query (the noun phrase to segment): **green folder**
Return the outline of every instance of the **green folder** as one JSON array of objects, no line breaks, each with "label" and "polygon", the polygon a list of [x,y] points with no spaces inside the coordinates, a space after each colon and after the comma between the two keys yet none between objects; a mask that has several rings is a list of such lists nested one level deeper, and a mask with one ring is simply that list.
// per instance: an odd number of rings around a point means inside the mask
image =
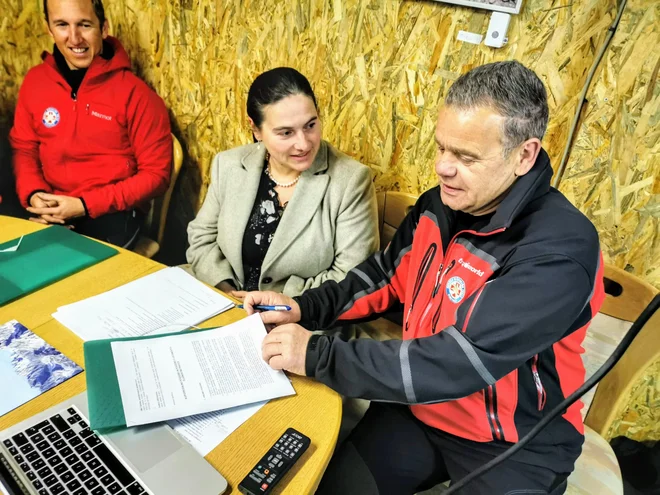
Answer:
[{"label": "green folder", "polygon": [[[84,355],[86,375],[87,393],[90,428],[97,431],[106,432],[114,429],[127,427],[117,374],[111,346],[112,342],[140,340],[159,338],[190,332],[188,329],[183,331],[149,336],[118,338],[88,341],[84,343]],[[212,330],[218,327],[195,330],[202,331]]]},{"label": "green folder", "polygon": [[[55,282],[117,254],[117,250],[73,232],[65,227],[53,226],[24,236],[18,250],[11,252],[0,252],[0,306]],[[0,251],[16,245],[20,238],[0,244]]]}]

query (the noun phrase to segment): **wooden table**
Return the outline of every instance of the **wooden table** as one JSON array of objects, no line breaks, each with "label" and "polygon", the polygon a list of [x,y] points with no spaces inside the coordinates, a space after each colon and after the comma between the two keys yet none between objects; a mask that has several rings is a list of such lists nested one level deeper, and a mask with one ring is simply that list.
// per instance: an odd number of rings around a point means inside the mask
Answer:
[{"label": "wooden table", "polygon": [[[230,485],[227,493],[239,494],[237,485],[287,427],[293,427],[311,438],[312,444],[302,458],[280,482],[273,493],[280,494],[305,494],[314,492],[334,450],[341,420],[341,400],[338,394],[312,379],[291,375],[292,382],[297,394],[291,397],[272,400],[205,457],[222,474]],[[83,340],[51,317],[58,307],[104,292],[163,268],[163,265],[121,248],[118,255],[4,306],[0,307],[0,324],[16,319],[72,360],[84,367]],[[85,390],[85,374],[81,373],[0,418],[0,431]],[[0,215],[0,243],[43,228],[35,223]],[[245,311],[234,308],[201,324],[206,327],[228,324],[244,317]]]}]

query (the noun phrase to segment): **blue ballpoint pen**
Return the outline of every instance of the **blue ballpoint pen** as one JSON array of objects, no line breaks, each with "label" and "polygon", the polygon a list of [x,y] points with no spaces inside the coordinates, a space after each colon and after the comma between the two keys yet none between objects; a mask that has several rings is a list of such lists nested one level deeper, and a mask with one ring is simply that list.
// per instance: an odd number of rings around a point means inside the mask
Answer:
[{"label": "blue ballpoint pen", "polygon": [[[287,305],[255,305],[254,308],[255,309],[263,311],[291,311],[291,307]],[[244,309],[243,303],[237,306],[240,309]]]}]

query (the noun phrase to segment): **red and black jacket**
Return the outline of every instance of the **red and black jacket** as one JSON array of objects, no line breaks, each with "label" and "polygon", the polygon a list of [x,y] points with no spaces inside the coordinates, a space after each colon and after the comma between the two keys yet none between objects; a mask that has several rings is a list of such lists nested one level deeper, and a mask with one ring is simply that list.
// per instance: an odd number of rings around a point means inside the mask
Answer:
[{"label": "red and black jacket", "polygon": [[[328,282],[298,298],[302,313],[302,324],[311,329],[331,327],[337,320],[357,320],[398,307],[403,309],[403,340],[381,342],[365,339],[348,341],[323,336],[307,349],[306,373],[346,396],[410,404],[413,414],[427,425],[475,442],[517,442],[552,408],[584,383],[585,372],[580,354],[587,327],[604,300],[602,265],[598,236],[593,224],[560,193],[549,186],[552,172],[547,154],[543,150],[531,171],[516,182],[488,223],[477,231],[457,231],[457,214],[442,203],[438,186],[422,195],[397,231],[390,245],[353,269],[341,283]],[[539,451],[554,452],[556,448],[564,448],[571,460],[565,467],[569,472],[584,440],[579,401],[545,429],[535,441]]]}]

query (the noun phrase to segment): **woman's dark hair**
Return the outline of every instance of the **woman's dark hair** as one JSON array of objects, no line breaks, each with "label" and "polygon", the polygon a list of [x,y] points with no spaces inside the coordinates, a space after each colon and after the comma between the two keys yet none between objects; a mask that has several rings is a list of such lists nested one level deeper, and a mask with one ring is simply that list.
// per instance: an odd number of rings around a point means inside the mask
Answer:
[{"label": "woman's dark hair", "polygon": [[263,108],[264,106],[276,103],[282,99],[289,96],[299,94],[303,94],[311,98],[317,109],[317,102],[314,93],[308,80],[299,72],[293,68],[285,67],[280,67],[265,72],[256,77],[249,89],[247,100],[247,113],[254,123],[257,128],[261,128],[264,119]]}]

